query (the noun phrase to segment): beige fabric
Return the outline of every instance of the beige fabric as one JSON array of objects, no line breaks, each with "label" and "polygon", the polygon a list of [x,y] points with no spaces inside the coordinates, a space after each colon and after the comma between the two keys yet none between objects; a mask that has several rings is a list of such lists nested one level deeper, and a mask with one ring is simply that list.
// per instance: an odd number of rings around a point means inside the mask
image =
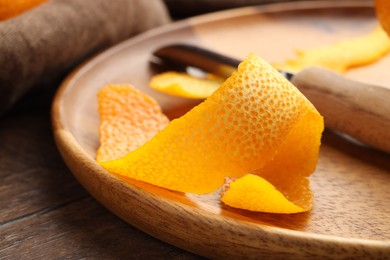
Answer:
[{"label": "beige fabric", "polygon": [[160,0],[49,0],[48,2],[18,16],[0,23],[0,115],[8,109],[21,97],[33,88],[46,87],[57,87],[52,85],[55,79],[62,77],[83,60],[96,52],[141,32],[168,22],[169,20],[165,7]]}]

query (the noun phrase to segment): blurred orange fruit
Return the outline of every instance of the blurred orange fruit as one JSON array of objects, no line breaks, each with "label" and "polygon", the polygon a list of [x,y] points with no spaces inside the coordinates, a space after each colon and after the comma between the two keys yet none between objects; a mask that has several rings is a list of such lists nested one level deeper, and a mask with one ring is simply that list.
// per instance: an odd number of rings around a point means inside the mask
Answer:
[{"label": "blurred orange fruit", "polygon": [[46,0],[0,0],[0,20],[5,20],[11,18],[20,14],[44,2],[46,2]]},{"label": "blurred orange fruit", "polygon": [[387,33],[390,37],[390,1],[388,0],[375,0],[376,12],[378,18],[383,28]]}]

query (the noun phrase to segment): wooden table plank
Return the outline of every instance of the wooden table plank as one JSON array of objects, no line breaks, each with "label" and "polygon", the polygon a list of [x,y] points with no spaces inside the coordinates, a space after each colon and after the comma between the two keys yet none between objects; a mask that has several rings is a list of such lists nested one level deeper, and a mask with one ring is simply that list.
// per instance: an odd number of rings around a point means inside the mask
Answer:
[{"label": "wooden table plank", "polygon": [[72,201],[78,198],[87,196],[87,194],[75,180],[68,170],[58,152],[53,140],[50,124],[50,119],[48,110],[42,108],[25,114],[21,113],[13,113],[0,120],[0,142],[1,146],[0,151],[0,196],[2,199],[0,201],[0,223],[32,214],[39,211]]},{"label": "wooden table plank", "polygon": [[91,196],[80,200],[63,205],[51,210],[39,212],[24,218],[2,225],[0,231],[2,238],[0,242],[0,258],[20,259],[71,258],[69,259],[84,258],[115,259],[139,258],[152,259],[158,257],[181,259],[196,259],[197,257],[151,237],[122,221],[102,207]]},{"label": "wooden table plank", "polygon": [[55,145],[51,131],[51,125],[49,112],[50,106],[50,98],[43,105],[24,108],[20,111],[15,111],[0,119],[0,259],[56,259],[60,258],[75,259],[138,259],[163,258],[186,259],[198,259],[199,257],[158,240],[127,224],[105,209],[88,194],[74,178],[64,163]]}]

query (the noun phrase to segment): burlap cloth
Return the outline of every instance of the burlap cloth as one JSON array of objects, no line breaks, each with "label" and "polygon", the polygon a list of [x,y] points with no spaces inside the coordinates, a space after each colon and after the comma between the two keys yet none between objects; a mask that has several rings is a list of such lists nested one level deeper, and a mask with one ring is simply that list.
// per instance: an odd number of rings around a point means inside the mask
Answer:
[{"label": "burlap cloth", "polygon": [[0,22],[0,115],[6,112],[24,95],[31,90],[39,88],[52,88],[57,86],[61,78],[79,63],[96,52],[141,32],[168,22],[169,18],[164,4],[159,0],[50,0],[45,3],[20,15],[5,21]]},{"label": "burlap cloth", "polygon": [[[5,21],[0,21],[0,116],[8,110],[27,93],[36,90],[44,91],[45,89],[52,90],[59,86],[61,81],[73,68],[92,55],[132,36],[147,30],[164,24],[170,21],[168,13],[176,19],[198,14],[229,8],[273,2],[290,1],[296,0],[48,0],[47,2],[20,15]],[[33,99],[40,98],[36,94]]]}]

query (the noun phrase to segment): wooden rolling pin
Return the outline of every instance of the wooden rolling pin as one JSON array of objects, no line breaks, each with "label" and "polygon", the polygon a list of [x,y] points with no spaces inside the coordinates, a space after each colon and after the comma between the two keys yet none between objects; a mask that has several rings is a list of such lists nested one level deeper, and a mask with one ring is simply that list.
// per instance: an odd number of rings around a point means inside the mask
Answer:
[{"label": "wooden rolling pin", "polygon": [[[342,76],[324,69],[312,67],[303,70],[296,74],[282,72],[314,105],[324,118],[326,127],[346,134],[361,142],[386,152],[390,153],[390,89],[383,87],[361,83],[346,78]],[[154,52],[154,56],[162,63],[166,65],[185,66],[196,67],[205,71],[227,78],[237,67],[240,61],[219,54],[205,49],[193,46],[180,44],[167,46],[159,49]]]}]

